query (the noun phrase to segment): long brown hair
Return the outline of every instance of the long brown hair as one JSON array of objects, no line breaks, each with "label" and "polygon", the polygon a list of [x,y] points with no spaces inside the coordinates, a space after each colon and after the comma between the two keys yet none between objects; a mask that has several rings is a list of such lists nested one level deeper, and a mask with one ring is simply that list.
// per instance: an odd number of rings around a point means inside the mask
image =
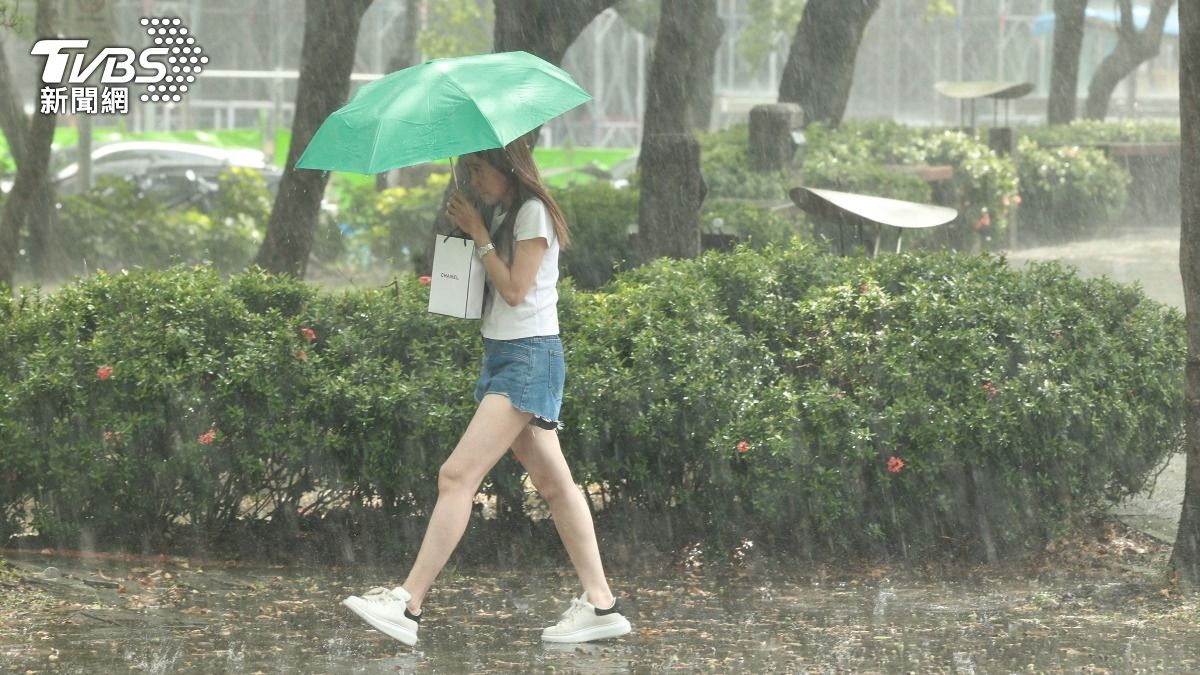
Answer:
[{"label": "long brown hair", "polygon": [[542,181],[526,139],[522,136],[502,148],[489,149],[470,153],[491,165],[509,180],[514,195],[512,203],[496,233],[496,246],[511,263],[514,240],[514,231],[516,216],[522,204],[531,197],[536,197],[544,204],[551,219],[560,248],[564,250],[570,246],[569,227],[563,213]]}]

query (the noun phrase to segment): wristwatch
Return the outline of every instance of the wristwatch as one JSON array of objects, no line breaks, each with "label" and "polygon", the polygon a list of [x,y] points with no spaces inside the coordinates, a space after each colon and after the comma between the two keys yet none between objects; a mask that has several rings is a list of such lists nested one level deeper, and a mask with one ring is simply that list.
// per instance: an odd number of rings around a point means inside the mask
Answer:
[{"label": "wristwatch", "polygon": [[476,252],[478,257],[481,259],[486,255],[491,252],[495,249],[494,243],[490,242],[482,247],[477,247]]}]

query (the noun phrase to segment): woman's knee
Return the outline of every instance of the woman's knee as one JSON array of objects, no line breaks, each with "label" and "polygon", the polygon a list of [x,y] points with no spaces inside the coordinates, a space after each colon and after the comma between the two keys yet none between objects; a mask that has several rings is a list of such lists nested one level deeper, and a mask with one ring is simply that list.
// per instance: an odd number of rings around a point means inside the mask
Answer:
[{"label": "woman's knee", "polygon": [[441,466],[438,476],[438,485],[440,493],[455,492],[469,492],[473,494],[478,482],[474,475],[465,467],[458,463],[447,461]]},{"label": "woman's knee", "polygon": [[560,455],[555,444],[539,446],[539,440],[534,433],[552,433],[544,431],[536,432],[527,427],[513,442],[512,447],[515,458],[522,464],[539,494],[552,506],[564,497],[570,498],[580,490],[574,483],[570,473]]},{"label": "woman's knee", "polygon": [[530,477],[535,488],[545,501],[552,506],[556,505],[561,499],[573,497],[573,492],[578,492],[578,487],[570,480],[569,476],[565,476],[555,471],[548,471],[540,473],[530,472]]}]

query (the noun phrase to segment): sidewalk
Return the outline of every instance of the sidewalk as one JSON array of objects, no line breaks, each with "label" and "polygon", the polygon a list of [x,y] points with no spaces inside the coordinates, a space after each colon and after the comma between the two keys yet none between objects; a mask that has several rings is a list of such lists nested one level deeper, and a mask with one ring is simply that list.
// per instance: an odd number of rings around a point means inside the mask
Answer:
[{"label": "sidewalk", "polygon": [[[1184,296],[1179,264],[1179,227],[1148,227],[1118,233],[1109,238],[1076,242],[1064,245],[1017,250],[1007,254],[1008,260],[1018,268],[1031,261],[1058,260],[1079,269],[1085,277],[1106,276],[1120,283],[1139,283],[1149,297],[1184,311]],[[1111,512],[1127,524],[1162,541],[1174,543],[1183,497],[1184,486],[1185,456],[1181,453],[1172,457],[1149,490],[1116,506]]]}]

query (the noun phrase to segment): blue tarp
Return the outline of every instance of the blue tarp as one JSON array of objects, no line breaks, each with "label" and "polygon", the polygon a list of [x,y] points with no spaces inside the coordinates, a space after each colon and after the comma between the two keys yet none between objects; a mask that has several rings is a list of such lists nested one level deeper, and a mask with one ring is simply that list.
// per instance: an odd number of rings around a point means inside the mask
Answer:
[{"label": "blue tarp", "polygon": [[[1106,10],[1089,8],[1085,10],[1085,21],[1110,25],[1116,28],[1120,23],[1120,9]],[[1037,35],[1053,31],[1055,20],[1054,12],[1048,12],[1037,17],[1032,24],[1032,34]],[[1164,25],[1164,35],[1179,36],[1179,22],[1177,8],[1172,8]],[[1143,29],[1148,22],[1150,11],[1148,7],[1133,7],[1134,25],[1139,30]]]}]

